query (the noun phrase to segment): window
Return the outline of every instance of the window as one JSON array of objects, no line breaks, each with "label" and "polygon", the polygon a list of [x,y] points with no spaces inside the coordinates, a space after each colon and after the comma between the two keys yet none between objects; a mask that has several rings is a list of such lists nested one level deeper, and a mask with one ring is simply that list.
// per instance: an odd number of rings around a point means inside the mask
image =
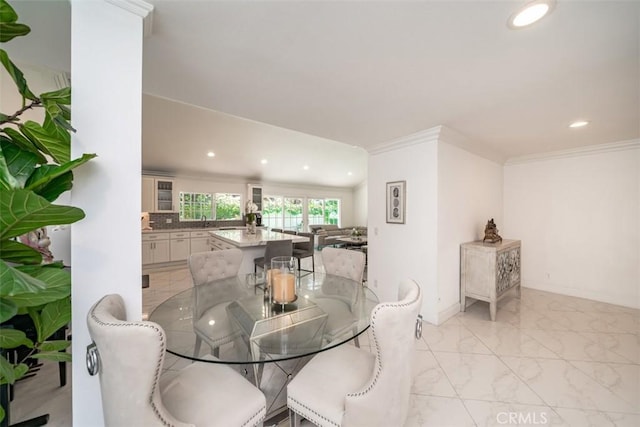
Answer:
[{"label": "window", "polygon": [[262,224],[270,228],[282,228],[283,220],[283,204],[281,196],[263,196]]},{"label": "window", "polygon": [[215,193],[215,220],[242,220],[241,198],[241,194],[225,193]]},{"label": "window", "polygon": [[212,199],[212,195],[207,193],[179,192],[179,217],[180,221],[185,221],[200,220],[204,217],[207,219],[211,219],[213,210]]},{"label": "window", "polygon": [[310,225],[323,224],[338,224],[340,216],[340,205],[338,199],[308,199],[308,217]]},{"label": "window", "polygon": [[283,229],[288,230],[303,231],[303,200],[299,198],[288,198],[284,197],[284,218]]}]

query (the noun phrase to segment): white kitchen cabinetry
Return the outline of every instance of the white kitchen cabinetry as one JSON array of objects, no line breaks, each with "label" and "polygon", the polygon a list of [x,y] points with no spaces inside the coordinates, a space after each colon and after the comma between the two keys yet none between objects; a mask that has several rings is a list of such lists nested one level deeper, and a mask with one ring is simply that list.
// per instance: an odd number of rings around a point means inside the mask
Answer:
[{"label": "white kitchen cabinetry", "polygon": [[168,233],[146,233],[142,235],[142,264],[144,265],[157,263],[170,262],[170,242]]},{"label": "white kitchen cabinetry", "polygon": [[174,181],[170,179],[142,176],[142,197],[141,206],[143,212],[162,212],[166,213],[175,211],[175,205],[174,198],[175,194],[174,189]]},{"label": "white kitchen cabinetry", "polygon": [[251,200],[257,207],[257,211],[260,212],[262,211],[263,196],[262,187],[250,184],[248,186],[248,200]]},{"label": "white kitchen cabinetry", "polygon": [[234,248],[235,246],[222,240],[212,236],[209,238],[209,242],[211,250],[221,250]]},{"label": "white kitchen cabinetry", "polygon": [[179,261],[186,260],[190,253],[190,232],[171,232],[170,235],[170,261]]},{"label": "white kitchen cabinetry", "polygon": [[495,322],[497,303],[511,288],[516,288],[517,296],[520,297],[521,270],[520,266],[521,254],[521,242],[517,240],[505,240],[496,244],[478,241],[461,244],[460,284],[461,288],[461,311],[466,310],[466,297],[489,302],[490,306],[490,319]]},{"label": "white kitchen cabinetry", "polygon": [[190,234],[190,253],[192,254],[194,253],[210,251],[209,238],[209,233],[206,231],[199,231],[193,232],[193,230]]}]

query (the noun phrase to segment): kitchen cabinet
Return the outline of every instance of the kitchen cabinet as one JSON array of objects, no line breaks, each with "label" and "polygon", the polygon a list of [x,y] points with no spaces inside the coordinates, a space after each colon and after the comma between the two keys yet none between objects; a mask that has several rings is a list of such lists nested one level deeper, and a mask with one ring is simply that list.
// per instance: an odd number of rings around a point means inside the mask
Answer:
[{"label": "kitchen cabinet", "polygon": [[509,290],[515,288],[519,298],[521,274],[520,264],[521,256],[521,242],[517,240],[505,240],[499,243],[484,243],[480,241],[465,243],[461,245],[460,283],[461,287],[461,311],[466,311],[466,297],[489,302],[490,308],[490,319],[495,321],[498,300],[502,298]]},{"label": "kitchen cabinet", "polygon": [[166,213],[175,211],[174,194],[174,180],[163,178],[155,178],[146,176],[142,176],[142,194],[141,207],[143,212],[162,212]]},{"label": "kitchen cabinet", "polygon": [[251,200],[257,207],[257,211],[260,212],[262,211],[263,196],[262,191],[262,187],[250,184],[248,186],[248,200]]},{"label": "kitchen cabinet", "polygon": [[190,234],[190,253],[192,254],[194,253],[210,251],[209,238],[209,233],[206,231],[199,231],[193,232],[193,230]]},{"label": "kitchen cabinet", "polygon": [[170,261],[179,261],[186,260],[190,253],[190,232],[171,232],[170,235]]},{"label": "kitchen cabinet", "polygon": [[165,233],[146,233],[142,235],[142,264],[144,265],[157,263],[170,262],[170,244],[169,235]]}]

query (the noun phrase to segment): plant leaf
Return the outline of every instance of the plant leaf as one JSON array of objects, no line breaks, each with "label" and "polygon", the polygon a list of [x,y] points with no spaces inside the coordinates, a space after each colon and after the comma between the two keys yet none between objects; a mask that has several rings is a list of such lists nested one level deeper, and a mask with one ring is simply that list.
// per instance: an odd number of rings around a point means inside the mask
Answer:
[{"label": "plant leaf", "polygon": [[24,136],[19,132],[14,129],[10,128],[5,128],[1,130],[9,137],[0,136],[0,140],[9,142],[17,146],[23,150],[34,154],[38,156],[40,164],[45,164],[48,162],[46,158],[31,141]]},{"label": "plant leaf", "polygon": [[10,266],[2,260],[0,260],[0,296],[7,297],[7,296],[12,297],[15,295],[24,294],[36,294],[47,287],[46,283],[23,272],[22,272],[15,268]]},{"label": "plant leaf", "polygon": [[0,49],[0,61],[3,65],[15,83],[17,87],[18,91],[23,97],[34,101],[39,100],[30,90],[22,72],[9,58],[5,50]]},{"label": "plant leaf", "polygon": [[18,313],[18,308],[15,303],[10,300],[6,298],[0,297],[0,323],[4,322],[10,319]]},{"label": "plant leaf", "polygon": [[[34,171],[33,175],[29,178],[25,184],[25,189],[33,191],[43,196],[40,191],[52,180],[63,175],[81,165],[87,162],[97,156],[94,154],[83,154],[82,157],[78,158],[59,166],[55,165],[44,165]],[[45,196],[46,199],[51,201],[53,200]]]},{"label": "plant leaf", "polygon": [[53,101],[58,104],[69,105],[71,104],[71,87],[66,87],[61,89],[54,91],[43,93],[39,97],[44,101]]},{"label": "plant leaf", "polygon": [[0,357],[0,384],[4,383],[13,384],[16,379],[13,365],[4,357]]},{"label": "plant leaf", "polygon": [[45,283],[45,288],[39,291],[35,294],[29,293],[16,293],[8,298],[19,307],[36,307],[47,304],[69,297],[71,293],[71,277],[69,272],[60,268],[51,267],[48,265],[40,265],[38,266],[21,266],[15,268],[19,271]]},{"label": "plant leaf", "polygon": [[67,325],[71,320],[71,303],[70,296],[66,298],[52,302],[46,305],[42,311],[41,315],[42,319],[42,328],[41,335],[38,336],[38,341],[41,342],[45,341],[59,329]]},{"label": "plant leaf", "polygon": [[37,189],[35,192],[39,195],[51,202],[55,201],[58,197],[62,193],[71,189],[73,185],[73,173],[70,171],[60,176],[58,176],[49,181],[47,184]]},{"label": "plant leaf", "polygon": [[32,349],[34,345],[30,339],[28,339],[24,331],[8,328],[2,328],[0,331],[0,348],[6,349],[10,349],[18,347],[24,345]]},{"label": "plant leaf", "polygon": [[54,340],[50,341],[45,341],[38,346],[39,351],[61,351],[66,349],[70,346],[71,342],[66,340]]},{"label": "plant leaf", "polygon": [[[28,179],[33,173],[39,161],[38,156],[31,152],[22,150],[18,147],[4,139],[0,141],[0,157],[4,158],[0,160],[0,172],[3,176],[0,177],[3,181],[6,179],[9,185],[13,180],[13,187],[8,188],[23,188]],[[4,176],[5,171],[1,170],[3,166],[3,159],[7,168],[6,173],[10,174],[10,178]]]},{"label": "plant leaf", "polygon": [[85,217],[84,213],[81,209],[69,206],[55,205],[52,204],[42,197],[30,191],[19,189],[10,191],[3,191],[0,195],[0,239],[7,239],[13,237],[19,236],[37,228],[48,225],[61,225],[73,223]]},{"label": "plant leaf", "polygon": [[0,23],[0,42],[4,43],[9,41],[16,37],[24,36],[30,32],[30,27],[24,24],[16,23]]},{"label": "plant leaf", "polygon": [[19,242],[12,240],[0,240],[0,255],[2,260],[13,263],[28,264],[40,264],[42,261],[42,254],[34,248]]},{"label": "plant leaf", "polygon": [[72,362],[71,353],[61,352],[56,351],[54,352],[42,352],[33,354],[31,357],[35,359],[43,359],[60,362]]},{"label": "plant leaf", "polygon": [[18,16],[14,9],[4,0],[0,0],[0,23],[12,23],[17,22]]},{"label": "plant leaf", "polygon": [[68,134],[65,135],[56,131],[55,128],[46,128],[33,121],[28,121],[19,126],[22,133],[41,150],[52,157],[54,161],[61,164],[70,161],[70,138]]}]

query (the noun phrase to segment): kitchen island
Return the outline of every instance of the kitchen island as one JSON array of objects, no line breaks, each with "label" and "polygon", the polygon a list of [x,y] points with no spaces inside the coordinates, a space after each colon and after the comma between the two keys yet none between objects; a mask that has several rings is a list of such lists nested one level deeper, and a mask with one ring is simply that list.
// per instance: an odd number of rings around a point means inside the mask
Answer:
[{"label": "kitchen island", "polygon": [[254,272],[254,259],[264,256],[265,248],[268,241],[292,240],[295,243],[308,241],[307,237],[271,231],[258,228],[255,235],[247,233],[246,229],[222,230],[215,230],[209,231],[211,238],[211,245],[213,249],[223,249],[233,247],[241,249],[243,253],[243,257],[239,272],[240,276]]}]

